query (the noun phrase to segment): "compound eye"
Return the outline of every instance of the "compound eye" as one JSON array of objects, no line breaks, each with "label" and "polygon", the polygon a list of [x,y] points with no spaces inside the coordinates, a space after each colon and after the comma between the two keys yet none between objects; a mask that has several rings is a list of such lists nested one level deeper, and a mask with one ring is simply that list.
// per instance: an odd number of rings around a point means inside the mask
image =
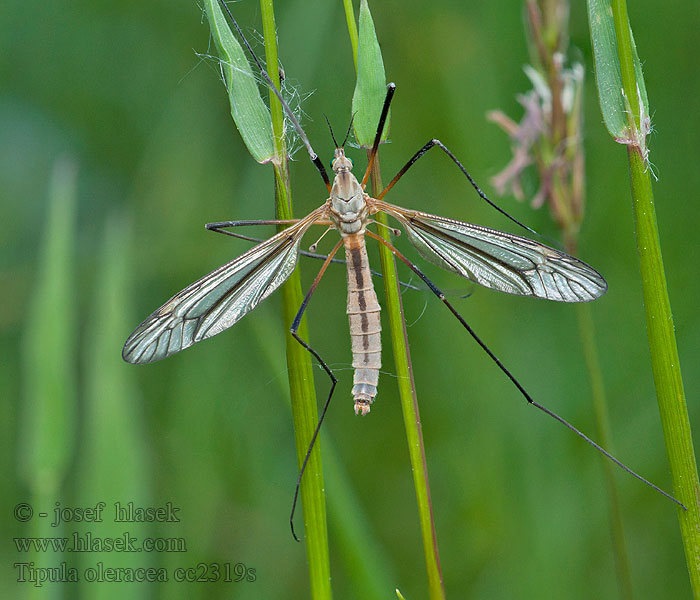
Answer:
[{"label": "compound eye", "polygon": [[330,166],[331,170],[333,170],[336,159],[337,160],[336,158],[332,158],[330,162]]},{"label": "compound eye", "polygon": [[353,162],[352,158],[348,157],[346,157],[350,162],[352,168],[354,166],[354,162]]}]

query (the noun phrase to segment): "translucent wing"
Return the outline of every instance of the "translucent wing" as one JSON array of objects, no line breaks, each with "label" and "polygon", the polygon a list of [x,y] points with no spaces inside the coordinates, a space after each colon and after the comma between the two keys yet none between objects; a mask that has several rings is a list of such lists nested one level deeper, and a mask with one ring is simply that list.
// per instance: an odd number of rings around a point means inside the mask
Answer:
[{"label": "translucent wing", "polygon": [[393,216],[403,224],[410,241],[425,258],[443,268],[454,272],[476,283],[502,292],[565,302],[584,302],[593,300],[606,292],[607,284],[603,277],[593,268],[576,258],[557,250],[523,237],[455,220],[416,211],[408,210],[380,201],[374,201],[379,209]]},{"label": "translucent wing", "polygon": [[125,361],[136,364],[155,362],[182,350],[204,339],[211,337],[232,326],[278,288],[292,273],[296,265],[301,238],[308,227],[323,215],[319,209],[300,222],[254,247],[242,255],[208,274],[178,293],[141,323],[127,340],[121,353]]}]

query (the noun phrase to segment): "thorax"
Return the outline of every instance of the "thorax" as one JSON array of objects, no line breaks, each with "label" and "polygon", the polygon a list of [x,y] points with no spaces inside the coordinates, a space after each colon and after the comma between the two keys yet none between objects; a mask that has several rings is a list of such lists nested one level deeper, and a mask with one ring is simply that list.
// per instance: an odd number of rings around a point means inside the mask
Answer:
[{"label": "thorax", "polygon": [[351,235],[364,231],[368,213],[366,196],[354,174],[348,170],[340,170],[335,176],[330,196],[330,215],[341,235]]}]

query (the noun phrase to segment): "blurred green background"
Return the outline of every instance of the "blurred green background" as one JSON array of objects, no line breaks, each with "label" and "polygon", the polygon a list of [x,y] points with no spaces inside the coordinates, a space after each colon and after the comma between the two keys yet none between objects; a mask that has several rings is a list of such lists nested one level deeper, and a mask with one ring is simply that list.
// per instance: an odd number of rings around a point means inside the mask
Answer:
[{"label": "blurred green background", "polygon": [[[203,230],[207,221],[273,217],[273,173],[252,161],[237,135],[216,66],[197,57],[211,52],[207,23],[195,1],[31,2],[5,0],[0,18],[0,195],[5,224],[0,262],[3,491],[0,499],[4,598],[305,598],[308,592],[305,550],[291,539],[287,521],[296,474],[279,298],[271,298],[230,331],[158,364],[138,368],[121,362],[120,349],[131,329],[175,292],[249,246]],[[408,291],[403,295],[420,404],[445,585],[451,598],[614,598],[617,591],[600,457],[572,434],[527,406],[511,385],[430,293]],[[437,136],[456,153],[488,194],[495,195],[489,180],[510,158],[509,140],[484,114],[497,107],[518,120],[523,112],[514,97],[530,88],[521,66],[528,61],[520,2],[501,0],[483,3],[409,1],[371,4],[388,76],[398,87],[392,110],[391,144],[382,147],[382,171],[388,179],[425,141]],[[339,374],[339,386],[322,433],[334,593],[337,598],[391,598],[396,587],[408,598],[425,598],[427,588],[415,499],[388,341],[379,395],[370,416],[361,420],[352,415],[350,354],[345,307],[345,269],[338,266],[327,273],[308,311],[311,342]],[[624,149],[609,140],[597,105],[584,3],[574,3],[570,36],[586,66],[587,209],[579,254],[607,277],[610,291],[592,307],[609,400],[616,453],[624,462],[667,490],[670,482],[649,363]],[[700,333],[696,196],[699,182],[695,139],[699,139],[698,3],[668,3],[660,18],[658,2],[630,3],[632,25],[644,66],[655,132],[650,142],[660,232],[692,424],[699,427]],[[592,435],[595,426],[573,307],[513,297],[467,286],[455,277],[427,265],[426,270],[442,288],[473,293],[455,305],[535,398]],[[342,132],[348,121],[355,78],[342,3],[294,0],[276,6],[280,55],[288,81],[301,94],[305,128],[318,153],[330,160],[333,148],[323,114]],[[678,598],[690,595],[674,505],[635,480],[616,472],[636,598]],[[513,225],[478,199],[448,159],[436,153],[420,161],[387,198],[395,203],[515,232]],[[19,584],[17,561],[41,566],[94,567],[195,567],[200,562],[255,570],[255,582],[205,583]],[[85,534],[186,539],[187,552],[75,554],[18,552],[12,537]],[[291,169],[296,215],[308,212],[326,199],[324,186],[301,148]],[[116,502],[179,507],[179,523],[113,524],[110,507]],[[54,507],[93,507],[99,500],[108,503],[106,522],[50,527]],[[500,205],[550,239],[559,236],[546,211],[503,197]],[[258,3],[244,0],[232,8],[262,54]],[[27,524],[12,517],[15,505],[31,503],[36,516]],[[319,264],[303,260],[302,280],[309,285]],[[324,395],[329,382],[316,368],[317,390]],[[349,150],[357,165],[365,165],[364,151]]]}]

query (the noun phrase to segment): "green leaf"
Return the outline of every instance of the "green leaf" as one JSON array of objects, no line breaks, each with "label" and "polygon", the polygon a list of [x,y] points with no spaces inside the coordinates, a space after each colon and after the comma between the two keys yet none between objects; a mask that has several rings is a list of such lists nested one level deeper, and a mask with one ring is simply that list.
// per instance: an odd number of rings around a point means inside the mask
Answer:
[{"label": "green leaf", "polygon": [[210,26],[211,34],[217,48],[228,92],[232,117],[249,151],[255,160],[260,163],[270,162],[274,154],[272,127],[270,113],[261,96],[257,83],[243,49],[231,31],[217,0],[205,0],[205,7]]},{"label": "green leaf", "polygon": [[[359,41],[357,55],[357,80],[352,102],[352,109],[354,117],[354,129],[356,138],[359,144],[364,147],[371,147],[373,143],[386,92],[386,77],[380,48],[370,11],[366,0],[362,0],[360,7],[359,22]],[[381,140],[385,142],[388,136],[390,118],[387,119]]]},{"label": "green leaf", "polygon": [[614,21],[610,0],[588,0],[588,13],[595,67],[596,79],[601,109],[608,132],[617,140],[623,143],[635,141],[630,132],[630,103],[638,105],[641,118],[649,115],[649,104],[642,74],[642,69],[633,38],[630,30],[634,67],[638,88],[638,97],[633,99],[625,99],[617,47]]}]

